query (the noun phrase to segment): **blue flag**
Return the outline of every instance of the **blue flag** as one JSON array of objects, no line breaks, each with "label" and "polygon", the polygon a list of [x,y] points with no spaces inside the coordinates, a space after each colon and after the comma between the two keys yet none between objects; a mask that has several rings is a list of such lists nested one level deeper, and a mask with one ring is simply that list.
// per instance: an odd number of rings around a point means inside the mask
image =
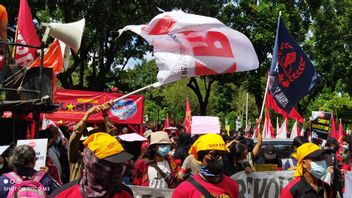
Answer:
[{"label": "blue flag", "polygon": [[275,43],[270,71],[269,91],[281,109],[288,113],[299,103],[299,101],[311,91],[317,82],[318,78],[314,66],[298,44],[297,44],[288,31],[280,17],[279,16],[278,28],[276,34]]}]

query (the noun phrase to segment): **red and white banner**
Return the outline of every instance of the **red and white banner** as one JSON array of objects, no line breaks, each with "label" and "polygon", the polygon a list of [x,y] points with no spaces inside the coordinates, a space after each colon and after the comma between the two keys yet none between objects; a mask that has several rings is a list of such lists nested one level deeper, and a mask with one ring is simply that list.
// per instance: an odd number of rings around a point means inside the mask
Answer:
[{"label": "red and white banner", "polygon": [[[122,96],[124,94],[119,94],[100,92],[86,91],[78,90],[58,89],[56,92],[54,97],[55,103],[59,105],[58,111],[50,114],[45,114],[45,118],[55,121],[74,121],[78,122],[82,119],[86,111],[95,105],[103,104],[109,101],[117,98]],[[124,99],[116,101],[108,113],[110,118],[112,122],[120,124],[143,124],[143,114],[144,96],[140,95],[131,95]],[[101,113],[97,113],[90,116],[88,120],[90,122],[103,122],[103,118]]]},{"label": "red and white banner", "polygon": [[[18,15],[18,19],[16,37],[15,39],[16,43],[20,43],[30,45],[36,46],[40,46],[41,44],[39,37],[36,32],[36,30],[34,26],[32,16],[27,0],[20,0],[20,6]],[[22,66],[26,66],[34,61],[37,56],[36,55],[36,50],[35,48],[31,48],[19,46],[20,47],[16,47],[16,64]]]},{"label": "red and white banner", "polygon": [[183,78],[196,76],[238,72],[252,70],[258,68],[259,62],[253,46],[249,39],[243,34],[228,27],[218,20],[214,18],[185,13],[179,10],[179,11],[164,12],[156,16],[150,21],[148,25],[129,25],[120,30],[120,34],[124,31],[128,30],[132,31],[141,36],[149,42],[149,44],[154,46],[154,54],[159,70],[157,77],[159,85],[169,83]]}]

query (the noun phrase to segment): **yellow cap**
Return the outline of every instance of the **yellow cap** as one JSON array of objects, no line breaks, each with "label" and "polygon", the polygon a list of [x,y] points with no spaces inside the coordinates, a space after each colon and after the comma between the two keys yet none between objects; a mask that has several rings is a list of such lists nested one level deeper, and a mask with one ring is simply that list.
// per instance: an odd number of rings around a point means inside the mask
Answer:
[{"label": "yellow cap", "polygon": [[296,177],[303,175],[303,168],[300,162],[309,155],[316,151],[322,151],[320,147],[313,143],[305,143],[298,147],[298,148],[296,153],[292,154],[292,155],[297,161],[297,166],[296,171],[294,174],[295,178]]},{"label": "yellow cap", "polygon": [[196,161],[200,163],[197,159],[198,157],[198,153],[199,151],[210,150],[228,151],[226,148],[225,143],[223,139],[220,135],[216,134],[206,134],[201,136],[197,139],[197,140],[191,147],[189,151],[189,154],[192,154],[194,157]]},{"label": "yellow cap", "polygon": [[128,160],[132,158],[133,157],[130,153],[125,152],[122,146],[117,140],[116,138],[106,133],[100,132],[91,135],[82,143],[86,146],[94,153],[96,157],[100,159],[104,159],[114,163],[120,163]]}]

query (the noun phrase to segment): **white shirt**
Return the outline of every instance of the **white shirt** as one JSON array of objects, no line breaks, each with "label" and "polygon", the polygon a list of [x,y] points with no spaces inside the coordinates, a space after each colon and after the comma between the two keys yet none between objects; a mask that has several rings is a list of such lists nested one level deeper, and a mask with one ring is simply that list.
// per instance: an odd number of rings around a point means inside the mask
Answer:
[{"label": "white shirt", "polygon": [[[151,166],[149,166],[148,169],[148,173],[149,187],[154,188],[166,189],[168,188],[168,184],[167,183],[161,176],[155,168]],[[166,161],[168,160],[164,160],[160,162],[157,162],[157,165],[169,178],[171,174],[171,170],[168,162]]]}]

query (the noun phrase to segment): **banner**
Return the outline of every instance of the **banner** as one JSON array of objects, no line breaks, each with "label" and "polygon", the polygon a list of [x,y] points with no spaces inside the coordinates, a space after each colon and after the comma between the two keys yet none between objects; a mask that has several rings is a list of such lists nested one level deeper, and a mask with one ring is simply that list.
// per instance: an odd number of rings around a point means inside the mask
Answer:
[{"label": "banner", "polygon": [[288,183],[294,179],[293,174],[295,173],[292,171],[270,171],[266,172],[255,172],[247,176],[244,172],[240,172],[230,177],[235,179],[239,186],[239,198],[255,198],[259,197],[264,198],[278,198],[283,187],[285,187]]},{"label": "banner", "polygon": [[206,116],[192,116],[191,130],[191,134],[204,134],[213,133],[220,134],[220,122],[218,117]]},{"label": "banner", "polygon": [[312,137],[315,138],[327,139],[330,127],[331,115],[333,115],[329,112],[317,111],[312,111]]},{"label": "banner", "polygon": [[243,34],[228,27],[218,20],[214,18],[186,13],[180,10],[177,11],[165,12],[156,16],[146,25],[129,25],[118,31],[121,35],[126,30],[132,31],[146,39],[150,45],[154,47],[154,55],[159,71],[157,77],[159,83],[162,84],[170,83],[184,78],[205,75],[212,75],[253,70],[259,68],[259,61],[251,41]]},{"label": "banner", "polygon": [[352,198],[352,187],[351,189],[352,183],[352,171],[347,171],[345,175],[345,188],[344,197],[347,198]]},{"label": "banner", "polygon": [[173,189],[161,189],[145,187],[132,185],[129,185],[129,186],[133,192],[135,198],[168,198],[172,197],[172,195]]},{"label": "banner", "polygon": [[[45,118],[55,121],[60,121],[58,120],[67,121],[73,121],[77,122],[81,120],[88,109],[95,105],[103,104],[109,101],[118,98],[124,94],[120,94],[101,92],[86,91],[78,90],[58,89],[54,96],[54,100],[57,105],[59,105],[58,111],[50,114],[45,114]],[[116,101],[108,113],[108,115],[112,122],[120,124],[143,124],[143,114],[144,96],[140,95],[131,95],[124,99]],[[90,122],[102,122],[103,120],[102,113],[98,113],[90,116],[88,120]]]},{"label": "banner", "polygon": [[39,171],[41,167],[45,167],[46,166],[46,162],[47,148],[48,139],[27,139],[25,140],[18,140],[17,142],[17,146],[24,145],[28,145],[32,147],[35,151],[37,159],[34,169],[35,169],[38,171]]},{"label": "banner", "polygon": [[305,53],[289,33],[280,16],[279,19],[275,41],[275,43],[270,71],[269,89],[272,96],[276,101],[278,106],[287,113],[290,113],[293,108],[298,104],[300,100],[312,90],[315,85],[318,78],[313,65]]}]

